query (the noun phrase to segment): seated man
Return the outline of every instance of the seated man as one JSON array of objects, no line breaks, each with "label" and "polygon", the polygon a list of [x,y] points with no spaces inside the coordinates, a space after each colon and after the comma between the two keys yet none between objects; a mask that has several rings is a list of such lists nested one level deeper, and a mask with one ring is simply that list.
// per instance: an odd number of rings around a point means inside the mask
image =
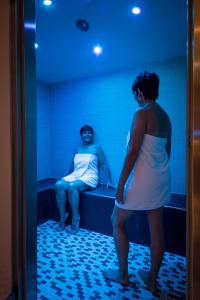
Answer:
[{"label": "seated man", "polygon": [[67,227],[69,232],[75,234],[79,229],[80,218],[79,211],[79,192],[96,187],[98,183],[99,179],[99,169],[101,166],[107,178],[107,186],[111,185],[110,182],[111,178],[109,169],[104,153],[102,149],[99,145],[93,143],[93,136],[94,134],[92,126],[85,125],[80,129],[80,133],[82,144],[76,149],[74,157],[74,168],[73,172],[59,180],[55,183],[56,198],[60,214],[60,220],[59,229],[63,230],[65,226],[65,222],[69,214],[66,210],[66,191],[67,191],[69,203],[71,207],[72,211],[72,225]]}]

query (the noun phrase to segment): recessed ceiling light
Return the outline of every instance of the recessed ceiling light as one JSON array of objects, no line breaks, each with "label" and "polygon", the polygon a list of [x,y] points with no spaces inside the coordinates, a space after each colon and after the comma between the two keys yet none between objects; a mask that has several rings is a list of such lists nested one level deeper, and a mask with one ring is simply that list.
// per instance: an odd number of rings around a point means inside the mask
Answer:
[{"label": "recessed ceiling light", "polygon": [[34,45],[34,46],[36,50],[39,46],[36,42]]},{"label": "recessed ceiling light", "polygon": [[141,11],[140,7],[136,6],[132,8],[132,13],[136,15],[140,14],[141,12]]},{"label": "recessed ceiling light", "polygon": [[87,21],[83,19],[80,19],[76,21],[76,25],[79,30],[84,32],[88,31],[89,27],[89,23]]},{"label": "recessed ceiling light", "polygon": [[101,46],[97,45],[93,48],[94,55],[95,54],[97,56],[101,55],[103,50]]},{"label": "recessed ceiling light", "polygon": [[44,5],[49,6],[52,4],[52,0],[44,0],[43,3]]}]

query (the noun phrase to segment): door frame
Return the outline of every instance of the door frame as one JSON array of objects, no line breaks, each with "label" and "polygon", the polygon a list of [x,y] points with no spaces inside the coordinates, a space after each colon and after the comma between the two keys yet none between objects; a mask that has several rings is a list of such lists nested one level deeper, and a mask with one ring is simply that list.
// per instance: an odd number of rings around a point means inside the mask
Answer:
[{"label": "door frame", "polygon": [[35,0],[10,0],[10,28],[11,88],[11,126],[12,148],[12,240],[12,269],[13,293],[16,299],[24,299],[33,300],[37,299],[37,247],[36,230],[37,226],[36,217],[37,190],[36,153],[36,78],[35,41],[35,30],[34,26],[27,26],[35,24]]},{"label": "door frame", "polygon": [[188,75],[187,123],[187,240],[187,299],[189,300],[198,299],[200,291],[199,285],[200,275],[200,255],[199,257],[200,249],[200,185],[199,181],[200,175],[200,4],[199,0],[190,0],[188,3]]}]

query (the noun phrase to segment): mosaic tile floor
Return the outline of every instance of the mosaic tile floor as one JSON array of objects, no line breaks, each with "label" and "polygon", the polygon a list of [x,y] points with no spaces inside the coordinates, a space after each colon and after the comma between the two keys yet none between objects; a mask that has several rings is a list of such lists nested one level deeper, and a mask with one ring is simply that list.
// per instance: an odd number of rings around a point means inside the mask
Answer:
[{"label": "mosaic tile floor", "polygon": [[110,299],[117,300],[139,299],[143,300],[164,299],[184,299],[186,272],[186,261],[184,257],[179,256],[168,253],[165,253],[163,264],[158,279],[158,285],[160,292],[160,296],[153,296],[146,288],[143,282],[138,275],[138,271],[141,267],[148,270],[149,264],[149,248],[131,243],[130,247],[129,264],[129,271],[131,275],[131,281],[134,281],[136,287],[124,287],[117,283],[106,281],[103,276],[103,270],[110,267],[117,268],[116,254],[112,237],[82,229],[75,235],[70,235],[65,231],[57,232],[57,223],[52,220],[38,226],[38,299],[47,300],[67,300],[71,299],[80,300],[106,300]]}]

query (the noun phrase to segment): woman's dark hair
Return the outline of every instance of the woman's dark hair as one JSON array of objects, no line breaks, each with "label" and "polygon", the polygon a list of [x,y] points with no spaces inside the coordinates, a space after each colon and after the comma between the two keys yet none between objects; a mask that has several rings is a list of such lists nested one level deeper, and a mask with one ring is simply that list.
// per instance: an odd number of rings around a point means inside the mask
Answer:
[{"label": "woman's dark hair", "polygon": [[81,127],[80,131],[80,135],[82,135],[83,132],[88,131],[90,131],[93,135],[94,131],[92,127],[88,125],[83,125],[85,126]]},{"label": "woman's dark hair", "polygon": [[147,98],[155,100],[158,98],[159,92],[159,78],[157,74],[156,73],[152,73],[145,71],[144,71],[137,76],[132,86],[132,92],[137,95],[138,94],[137,89],[141,90],[142,91],[145,98]]}]

